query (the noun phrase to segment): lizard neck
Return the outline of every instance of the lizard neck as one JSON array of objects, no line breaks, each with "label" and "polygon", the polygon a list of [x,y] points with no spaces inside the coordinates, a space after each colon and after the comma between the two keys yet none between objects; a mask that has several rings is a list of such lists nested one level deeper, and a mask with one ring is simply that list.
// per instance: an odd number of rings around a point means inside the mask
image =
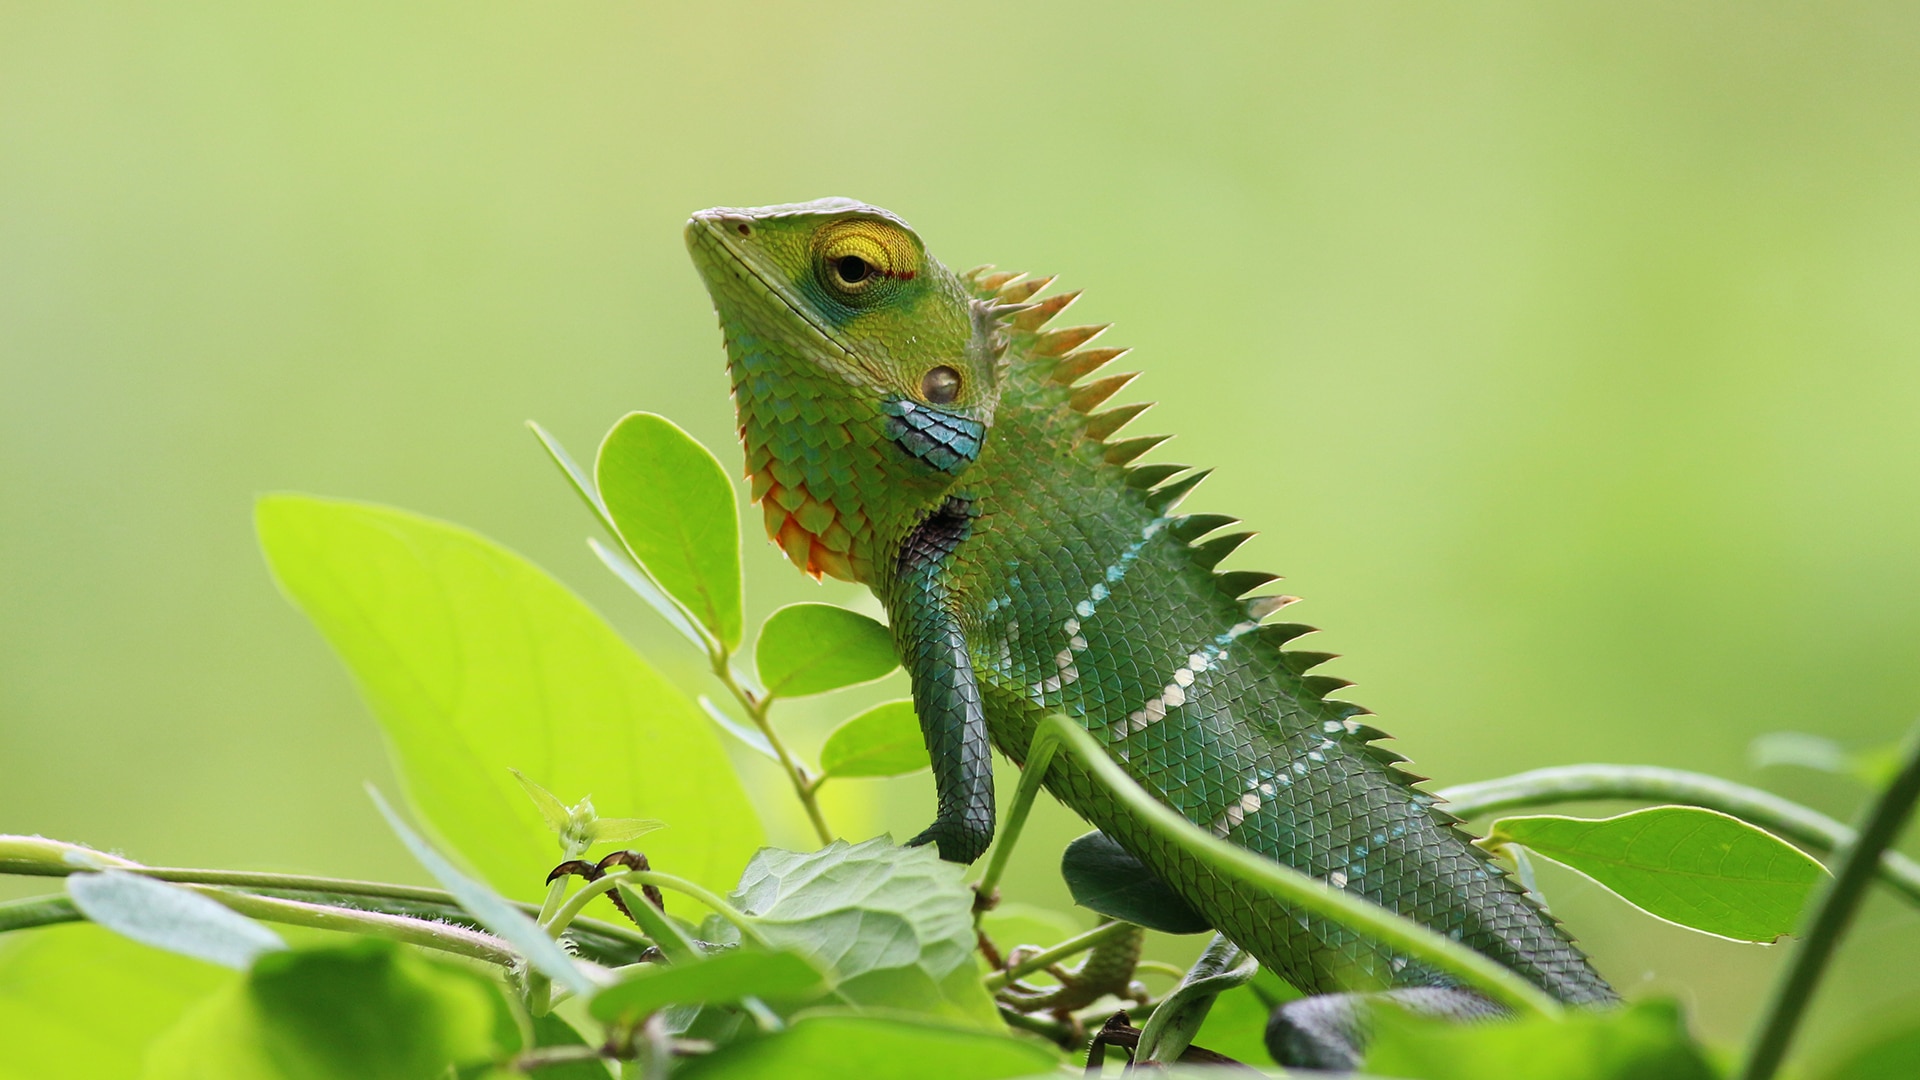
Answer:
[{"label": "lizard neck", "polygon": [[889,417],[880,398],[854,382],[834,383],[818,378],[818,362],[746,329],[726,326],[726,339],[733,393],[752,497],[762,508],[767,533],[795,565],[817,578],[824,575],[879,588],[891,575],[892,554],[919,521],[942,504],[950,479],[903,461],[889,438]]}]

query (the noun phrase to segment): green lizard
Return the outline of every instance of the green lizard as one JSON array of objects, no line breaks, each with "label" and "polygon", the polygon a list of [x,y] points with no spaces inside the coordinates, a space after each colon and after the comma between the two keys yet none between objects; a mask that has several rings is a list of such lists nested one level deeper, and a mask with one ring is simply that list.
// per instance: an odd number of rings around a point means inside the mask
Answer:
[{"label": "green lizard", "polygon": [[[1249,536],[1223,515],[1174,515],[1173,508],[1207,473],[1135,461],[1165,437],[1115,437],[1146,405],[1095,410],[1135,376],[1100,372],[1126,350],[1091,346],[1102,326],[1047,327],[1077,293],[1034,299],[1050,281],[983,269],[957,275],[929,256],[916,233],[892,213],[848,199],[695,214],[686,241],[720,315],[750,482],[770,535],[799,568],[868,585],[886,607],[935,770],[938,815],[915,842],[936,844],[943,859],[971,863],[989,846],[995,823],[988,743],[1022,763],[1038,720],[1057,711],[1079,720],[1150,794],[1217,836],[1366,897],[1487,954],[1569,1004],[1610,1004],[1616,997],[1561,928],[1488,860],[1396,763],[1360,707],[1327,697],[1345,682],[1307,673],[1328,655],[1281,648],[1312,628],[1267,619],[1293,598],[1258,593],[1275,575],[1214,567]],[[1412,1008],[1466,1017],[1494,1010],[1438,973],[1341,928],[1253,895],[1142,829],[1079,767],[1061,764],[1047,774],[1047,788],[1133,855],[1232,940],[1312,997],[1282,1008],[1268,1034],[1277,1055],[1300,1064],[1352,1064],[1364,1011],[1348,990],[1391,991]]]}]

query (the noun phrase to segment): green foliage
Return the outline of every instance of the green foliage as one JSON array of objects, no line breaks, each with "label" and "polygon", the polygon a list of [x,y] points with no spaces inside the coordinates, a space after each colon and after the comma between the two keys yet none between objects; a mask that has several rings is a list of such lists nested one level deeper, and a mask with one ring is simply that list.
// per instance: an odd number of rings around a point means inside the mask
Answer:
[{"label": "green foliage", "polygon": [[[1004,950],[1023,943],[1052,950],[997,972],[976,959],[975,891],[932,848],[835,841],[812,853],[764,849],[738,780],[701,716],[569,591],[514,554],[464,530],[380,507],[280,495],[259,504],[259,534],[278,580],[345,659],[384,727],[419,817],[442,843],[439,850],[373,795],[401,841],[487,935],[415,918],[404,904],[375,922],[359,907],[422,898],[398,887],[341,881],[331,928],[386,934],[511,967],[503,980],[374,938],[290,952],[276,934],[192,889],[142,876],[138,863],[28,836],[0,838],[0,867],[64,873],[78,912],[135,940],[249,972],[244,977],[93,931],[47,933],[0,950],[0,1022],[10,1033],[0,1079],[102,1075],[292,1080],[516,1076],[523,1031],[532,1033],[540,1077],[607,1077],[603,1053],[638,1059],[677,1048],[673,1077],[994,1077],[1045,1074],[1060,1058],[1024,1036],[1009,1038],[1001,1015],[1065,1038],[1070,1029],[1016,981],[1049,969],[1072,988],[1065,963],[1099,941],[1117,968],[1090,985],[1114,994],[1142,970],[1107,928],[1089,934],[1070,916],[1009,902],[976,922]],[[696,646],[751,726],[701,697],[714,722],[781,766],[823,840],[832,835],[814,795],[823,779],[898,776],[929,764],[911,701],[886,702],[847,720],[825,740],[816,774],[784,746],[769,705],[880,678],[897,666],[885,626],[830,604],[792,604],[766,619],[754,652],[760,688],[739,677],[731,663],[741,635],[740,555],[733,489],[711,454],[661,417],[633,413],[606,438],[593,482],[551,437],[535,429],[580,496],[624,546],[593,545],[604,563]],[[1367,1067],[1378,1075],[1430,1080],[1488,1076],[1566,1080],[1707,1080],[1712,1074],[1671,1005],[1645,1002],[1614,1014],[1559,1013],[1504,968],[1380,909],[1214,839],[1128,782],[1082,728],[1058,717],[1045,721],[981,888],[993,892],[1051,755],[1064,750],[1154,832],[1223,876],[1376,937],[1540,1014],[1470,1029],[1387,1014]],[[1792,927],[1821,867],[1773,835],[1721,813],[1661,806],[1604,820],[1515,816],[1496,823],[1488,843],[1559,860],[1662,918],[1742,940],[1768,940]],[[1142,1023],[1142,1046],[1170,1056],[1189,1042],[1249,1063],[1267,1060],[1260,1035],[1271,1007],[1298,994],[1219,939]],[[1108,917],[1177,934],[1206,930],[1205,921],[1116,844],[1094,832],[1068,846],[1061,870],[1078,904]],[[611,887],[646,935],[668,961],[609,969],[571,956],[564,940]],[[558,856],[645,837],[650,863],[617,861],[592,885],[564,876],[546,889],[538,920],[501,894],[530,895]],[[1914,1072],[1914,1032],[1896,1025],[1817,1076],[1861,1080]],[[699,941],[642,895],[641,884],[664,888],[681,914],[711,909]],[[1088,994],[1071,1019],[1096,1028],[1116,1005]],[[549,1011],[555,994],[574,996],[585,1037]],[[281,902],[251,897],[250,915],[296,921]],[[601,818],[594,804],[654,816]],[[441,852],[461,852],[491,887]]]},{"label": "green foliage", "polygon": [[940,860],[931,847],[901,848],[881,838],[854,845],[839,840],[815,853],[762,850],[749,863],[732,900],[770,943],[808,955],[831,972],[836,998],[849,1004],[921,1012],[959,1023],[998,1029],[1000,1023],[970,963],[975,941],[971,918],[972,894],[964,883],[965,869]]},{"label": "green foliage", "polygon": [[740,644],[743,628],[739,527],[734,491],[723,468],[711,452],[671,422],[653,413],[635,412],[620,421],[601,444],[595,470],[596,488],[626,547],[654,580],[730,651]]},{"label": "green foliage", "polygon": [[1062,874],[1076,903],[1102,915],[1172,934],[1197,934],[1212,930],[1210,924],[1157,876],[1105,834],[1097,831],[1081,835],[1069,844],[1060,862]]},{"label": "green foliage", "polygon": [[410,799],[438,836],[464,856],[499,892],[530,899],[555,860],[552,833],[507,770],[516,767],[554,791],[593,796],[608,811],[671,821],[650,848],[687,878],[723,888],[762,838],[756,817],[715,736],[689,702],[576,596],[523,558],[467,530],[402,512],[349,502],[283,495],[262,499],[255,514],[262,545],[282,590],[310,617],[348,665],[386,732]]},{"label": "green foliage", "polygon": [[904,775],[928,768],[930,764],[921,730],[911,700],[902,699],[879,704],[844,722],[830,734],[821,750],[820,762],[824,775],[832,777],[886,777]]},{"label": "green foliage", "polygon": [[475,972],[430,961],[380,941],[365,939],[341,946],[263,955],[246,980],[215,993],[157,1043],[141,1080],[345,1080],[438,1080],[450,1067],[484,1065],[516,1047],[518,1036],[495,982]]},{"label": "green foliage", "polygon": [[1059,1064],[1059,1057],[1034,1043],[907,1019],[833,1014],[820,1014],[799,1019],[786,1033],[738,1043],[710,1056],[690,1063],[675,1075],[685,1080],[860,1080],[995,1080],[1049,1073]]},{"label": "green foliage", "polygon": [[1692,929],[1740,941],[1771,942],[1793,931],[1812,889],[1826,873],[1818,862],[1764,830],[1717,811],[1681,806],[1662,806],[1596,820],[1549,815],[1504,818],[1492,824],[1486,845],[1514,844],[1583,873],[1648,913]]},{"label": "green foliage", "polygon": [[822,974],[806,960],[794,952],[736,949],[669,965],[643,965],[631,970],[624,979],[601,990],[590,1001],[591,1014],[601,1021],[637,1020],[670,1005],[732,1003],[749,996],[790,1002],[812,995],[823,986]]},{"label": "green foliage", "polygon": [[776,610],[763,625],[755,647],[755,661],[762,685],[770,696],[795,697],[817,694],[879,679],[900,666],[887,627],[868,617],[833,604],[797,603]]},{"label": "green foliage", "polygon": [[237,970],[246,970],[261,954],[286,949],[286,943],[272,931],[187,888],[116,870],[76,874],[67,879],[67,893],[89,920],[144,944]]},{"label": "green foliage", "polygon": [[0,1032],[4,1032],[4,1049],[0,1051],[0,1077],[4,1080],[87,1080],[138,1076],[148,1046],[202,998],[239,979],[232,971],[142,945],[91,925],[70,925],[0,936]]},{"label": "green foliage", "polygon": [[1387,1009],[1376,1019],[1376,1038],[1365,1059],[1368,1073],[1408,1080],[1664,1080],[1716,1080],[1717,1074],[1687,1034],[1676,1007],[1664,1001],[1647,1001],[1608,1013],[1577,1013],[1559,1020],[1533,1018],[1497,1023],[1465,1025],[1411,1017]]}]

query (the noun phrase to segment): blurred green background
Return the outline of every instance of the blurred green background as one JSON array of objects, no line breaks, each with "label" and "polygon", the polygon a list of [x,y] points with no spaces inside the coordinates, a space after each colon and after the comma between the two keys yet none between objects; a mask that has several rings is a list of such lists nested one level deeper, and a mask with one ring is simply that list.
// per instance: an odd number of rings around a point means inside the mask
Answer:
[{"label": "blurred green background", "polygon": [[[1800,728],[1862,746],[1892,740],[1920,711],[1920,123],[1920,10],[1908,4],[1070,5],[242,4],[54,5],[0,1],[0,827],[116,848],[150,863],[284,867],[361,876],[416,877],[360,790],[365,778],[394,788],[377,729],[316,633],[274,592],[250,535],[254,495],[288,488],[388,502],[469,525],[528,554],[578,589],[689,690],[709,690],[688,650],[598,567],[580,541],[592,524],[520,423],[537,417],[581,455],[628,409],[665,412],[737,464],[717,331],[678,234],[689,210],[848,194],[900,211],[945,261],[1057,271],[1148,371],[1140,392],[1164,402],[1143,425],[1182,434],[1165,458],[1222,467],[1189,507],[1237,512],[1266,533],[1241,563],[1282,570],[1346,676],[1421,769],[1449,783],[1583,759],[1673,764],[1760,782],[1845,816],[1858,792],[1837,779],[1746,764],[1754,734]],[[1679,994],[1711,1039],[1739,1035],[1782,952],[1706,939],[1634,915],[1577,878],[1548,881],[1559,912],[1626,991]],[[1817,1040],[1916,993],[1920,916],[1883,900],[1870,905],[1817,1018]],[[841,793],[836,811],[847,832],[916,831],[932,808],[921,777]],[[747,554],[750,616],[795,599],[856,600],[851,587],[810,585],[754,537]],[[894,681],[790,711],[804,747],[859,704],[904,691]],[[1064,903],[1038,842],[1026,850],[1025,899]],[[769,811],[789,812],[776,778],[758,778]]]}]

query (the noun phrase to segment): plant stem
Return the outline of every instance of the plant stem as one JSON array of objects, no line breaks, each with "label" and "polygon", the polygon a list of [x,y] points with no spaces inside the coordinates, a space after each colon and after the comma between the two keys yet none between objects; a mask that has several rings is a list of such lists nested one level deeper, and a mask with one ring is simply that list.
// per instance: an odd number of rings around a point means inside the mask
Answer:
[{"label": "plant stem", "polygon": [[743,684],[731,667],[731,656],[725,649],[716,646],[710,655],[713,672],[738,703],[774,750],[822,845],[830,844],[836,837],[823,815],[817,796],[817,784],[806,769],[789,750],[777,734],[768,717],[768,712],[774,699],[771,695],[757,693]]},{"label": "plant stem", "polygon": [[1820,979],[1867,890],[1882,854],[1897,838],[1920,798],[1920,727],[1909,736],[1902,767],[1866,812],[1856,841],[1841,853],[1838,867],[1813,913],[1802,943],[1778,982],[1759,1026],[1755,1044],[1740,1075],[1743,1080],[1769,1080],[1778,1069]]},{"label": "plant stem", "polygon": [[[463,919],[467,917],[451,894],[440,889],[310,875],[150,867],[127,863],[113,867],[172,883],[228,886],[254,892],[284,892],[301,894],[283,898],[324,905],[337,898],[398,903],[364,906],[398,916]],[[653,943],[630,927],[595,919],[577,919],[573,930],[600,940],[602,947],[619,946],[642,948]],[[85,871],[84,867],[0,858],[0,874],[60,877]],[[530,904],[515,902],[515,906],[530,916],[537,916],[539,910]],[[0,921],[0,931],[17,928]],[[422,905],[442,910],[420,911]]]},{"label": "plant stem", "polygon": [[623,875],[628,883],[649,884],[683,893],[721,916],[740,930],[743,936],[762,947],[773,948],[751,919],[718,895],[691,881],[668,873],[653,870],[641,871],[635,870]]},{"label": "plant stem", "polygon": [[1216,934],[1205,951],[1175,989],[1155,1008],[1141,1028],[1135,1063],[1178,1061],[1188,1048],[1219,994],[1249,981],[1259,969],[1258,963],[1223,936]]},{"label": "plant stem", "polygon": [[[1858,840],[1855,831],[1835,819],[1771,793],[1704,774],[1660,767],[1590,764],[1539,769],[1497,779],[1449,787],[1436,793],[1452,812],[1466,819],[1503,811],[1572,802],[1611,799],[1679,803],[1718,810],[1757,825],[1805,847],[1822,853],[1850,847]],[[1886,884],[1920,905],[1920,864],[1893,850],[1880,855],[1879,875]]]},{"label": "plant stem", "polygon": [[321,905],[202,886],[193,889],[238,913],[255,919],[327,930],[377,936],[405,943],[452,953],[511,968],[521,961],[519,955],[505,942],[491,934],[437,922],[370,911]]},{"label": "plant stem", "polygon": [[1133,924],[1113,920],[1082,933],[1032,956],[1018,964],[993,973],[982,980],[989,993],[997,992],[1020,978],[1134,930]]}]

